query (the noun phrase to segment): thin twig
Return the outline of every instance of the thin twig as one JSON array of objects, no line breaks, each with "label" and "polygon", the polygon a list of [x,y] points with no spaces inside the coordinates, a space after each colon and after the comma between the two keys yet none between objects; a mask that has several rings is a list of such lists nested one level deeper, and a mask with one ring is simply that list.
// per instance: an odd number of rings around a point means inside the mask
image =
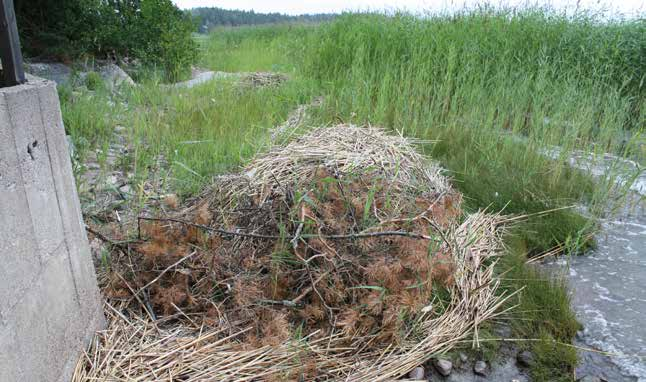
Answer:
[{"label": "thin twig", "polygon": [[138,293],[139,292],[135,293],[134,289],[133,289],[121,274],[117,272],[114,273],[117,275],[130,291],[133,295],[133,296],[139,303],[143,309],[147,314],[153,323],[156,321],[156,317],[153,312],[151,307],[149,311],[149,307],[139,298]]},{"label": "thin twig", "polygon": [[274,305],[281,305],[294,308],[301,307],[302,305],[293,301],[294,300],[273,300],[261,299],[263,300],[258,300],[258,303]]},{"label": "thin twig", "polygon": [[102,241],[106,243],[123,251],[128,251],[128,244],[135,242],[130,240],[126,241],[116,241],[107,237],[100,232],[94,229],[87,225],[85,225],[86,231],[90,233]]},{"label": "thin twig", "polygon": [[198,251],[193,251],[192,253],[188,255],[183,257],[162,271],[159,275],[137,291],[136,294],[137,295],[142,291],[156,282],[167,272],[181,263],[195,255]]},{"label": "thin twig", "polygon": [[173,222],[187,225],[217,233],[223,236],[236,236],[261,239],[281,239],[292,240],[297,237],[302,238],[319,238],[335,240],[352,239],[359,239],[390,236],[396,236],[433,241],[437,240],[430,236],[412,232],[404,231],[389,231],[367,232],[352,234],[319,235],[317,234],[303,234],[299,236],[286,236],[259,234],[239,230],[233,231],[226,230],[179,219],[169,218],[138,217],[142,220],[166,222]]},{"label": "thin twig", "polygon": [[313,284],[306,288],[299,296],[292,300],[293,303],[297,303],[301,300],[314,289],[315,285],[319,282],[326,276],[331,272],[327,271],[320,276],[315,280]]}]

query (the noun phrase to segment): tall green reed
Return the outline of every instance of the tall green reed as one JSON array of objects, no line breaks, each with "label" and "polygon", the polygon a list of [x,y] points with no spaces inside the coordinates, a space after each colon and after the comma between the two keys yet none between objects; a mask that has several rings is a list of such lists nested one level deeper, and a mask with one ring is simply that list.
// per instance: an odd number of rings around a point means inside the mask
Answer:
[{"label": "tall green reed", "polygon": [[[542,11],[529,10],[518,13],[486,10],[447,16],[422,18],[405,15],[349,14],[319,29],[304,62],[303,70],[321,82],[330,100],[321,116],[322,121],[336,117],[358,123],[378,124],[405,134],[439,142],[428,146],[428,152],[450,170],[471,208],[505,209],[508,213],[533,213],[586,201],[602,202],[597,194],[607,195],[607,191],[567,165],[569,154],[578,149],[600,153],[608,151],[622,155],[639,155],[627,143],[643,135],[643,84],[644,74],[643,49],[646,45],[643,22],[599,23],[588,17],[569,19]],[[593,224],[573,210],[562,210],[549,215],[529,219],[520,233],[529,242],[530,251],[542,251],[576,237],[587,236]],[[555,160],[543,154],[554,146],[561,147],[560,156]]]}]

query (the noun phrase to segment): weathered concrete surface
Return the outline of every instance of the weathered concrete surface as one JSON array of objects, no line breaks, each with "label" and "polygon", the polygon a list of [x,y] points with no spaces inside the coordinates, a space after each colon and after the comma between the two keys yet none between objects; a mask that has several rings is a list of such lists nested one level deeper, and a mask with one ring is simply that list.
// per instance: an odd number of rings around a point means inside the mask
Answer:
[{"label": "weathered concrete surface", "polygon": [[28,84],[0,89],[0,381],[68,381],[82,350],[96,330],[104,326],[101,302],[82,219],[71,167],[55,83],[28,75]]}]

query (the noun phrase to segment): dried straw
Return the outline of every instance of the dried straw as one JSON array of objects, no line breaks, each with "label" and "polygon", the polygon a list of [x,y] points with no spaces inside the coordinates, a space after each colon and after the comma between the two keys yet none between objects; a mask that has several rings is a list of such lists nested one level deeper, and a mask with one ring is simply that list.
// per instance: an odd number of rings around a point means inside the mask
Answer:
[{"label": "dried straw", "polygon": [[[469,338],[473,338],[473,345],[478,346],[478,329],[484,322],[502,313],[500,308],[510,296],[498,291],[499,282],[494,273],[496,258],[502,250],[502,223],[506,220],[499,215],[480,212],[465,217],[461,223],[454,221],[441,229],[441,252],[449,255],[453,264],[453,283],[449,285],[450,301],[437,298],[413,314],[412,323],[395,343],[379,342],[379,333],[362,336],[334,329],[329,332],[312,332],[304,338],[286,340],[279,344],[253,347],[241,340],[255,323],[237,322],[221,319],[219,324],[209,326],[199,325],[177,307],[178,316],[155,320],[143,310],[135,311],[125,305],[115,307],[107,303],[105,311],[109,321],[108,329],[98,333],[77,365],[72,381],[223,381],[312,380],[379,381],[394,380],[436,355]],[[322,166],[339,178],[358,172],[368,178],[386,180],[402,199],[421,194],[440,195],[452,191],[440,168],[424,159],[414,148],[415,141],[399,136],[392,136],[377,128],[341,125],[333,127],[318,129],[282,147],[275,147],[246,166],[244,176],[221,179],[221,184],[227,184],[230,193],[248,193],[261,202],[280,196],[287,197],[287,193],[307,183]],[[310,282],[312,289],[327,272]],[[427,218],[422,214],[410,220]]]},{"label": "dried straw", "polygon": [[380,128],[370,126],[364,127],[343,124],[336,126],[316,129],[294,140],[285,146],[276,146],[267,153],[258,157],[245,167],[244,173],[248,180],[248,186],[264,200],[271,194],[281,194],[286,190],[305,183],[311,179],[317,169],[324,167],[341,177],[358,173],[376,179],[387,179],[393,188],[431,194],[447,192],[450,187],[446,177],[442,175],[442,168],[429,161],[416,151],[415,146],[423,141],[396,135],[390,135]]},{"label": "dried straw", "polygon": [[500,281],[494,277],[495,258],[501,249],[500,216],[478,213],[466,218],[463,223],[449,230],[446,237],[456,264],[455,283],[451,290],[452,301],[443,314],[438,317],[428,313],[435,309],[428,307],[419,312],[415,327],[400,344],[374,348],[365,346],[369,338],[346,338],[340,332],[318,339],[314,335],[298,340],[291,340],[275,346],[246,349],[235,339],[246,331],[230,334],[228,326],[196,328],[186,324],[165,327],[163,321],[154,322],[133,312],[128,317],[106,304],[106,314],[110,322],[109,328],[98,333],[83,358],[79,360],[73,381],[193,381],[227,381],[294,380],[308,375],[308,368],[317,370],[312,380],[382,381],[392,380],[403,375],[425,361],[473,335],[474,345],[478,343],[478,326],[500,313],[500,306],[510,297],[496,292]]}]

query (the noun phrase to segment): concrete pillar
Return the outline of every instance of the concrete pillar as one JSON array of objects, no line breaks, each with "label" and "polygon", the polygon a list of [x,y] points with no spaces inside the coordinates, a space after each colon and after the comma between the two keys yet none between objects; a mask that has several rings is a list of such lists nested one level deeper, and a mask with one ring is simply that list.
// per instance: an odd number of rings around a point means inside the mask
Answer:
[{"label": "concrete pillar", "polygon": [[79,356],[95,331],[105,326],[100,297],[84,227],[67,147],[55,83],[28,75],[28,82],[22,85],[0,89],[0,381],[32,382],[69,381]]}]

